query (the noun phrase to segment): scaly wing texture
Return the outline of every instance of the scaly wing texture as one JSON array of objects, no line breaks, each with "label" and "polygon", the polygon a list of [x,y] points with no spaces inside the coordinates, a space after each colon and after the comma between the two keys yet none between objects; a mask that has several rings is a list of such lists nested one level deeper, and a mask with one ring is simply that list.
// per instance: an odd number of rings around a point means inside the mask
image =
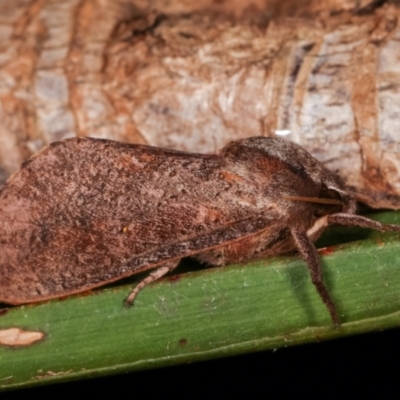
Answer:
[{"label": "scaly wing texture", "polygon": [[[253,184],[225,171],[220,156],[198,155],[94,139],[72,139],[53,144],[28,161],[8,182],[0,193],[0,300],[11,303],[36,301],[82,291],[158,265],[164,261],[175,259],[234,240],[255,230],[262,229],[259,206],[250,194]],[[270,211],[268,219],[275,217]]]}]

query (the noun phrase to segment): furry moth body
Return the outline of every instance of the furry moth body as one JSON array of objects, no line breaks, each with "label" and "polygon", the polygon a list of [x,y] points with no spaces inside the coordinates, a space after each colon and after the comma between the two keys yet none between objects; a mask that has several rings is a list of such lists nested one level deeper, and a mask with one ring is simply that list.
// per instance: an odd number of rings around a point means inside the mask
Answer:
[{"label": "furry moth body", "polygon": [[12,304],[30,303],[77,293],[147,270],[155,270],[138,285],[127,299],[130,304],[140,289],[174,269],[181,258],[191,256],[210,265],[223,265],[297,250],[308,265],[312,281],[326,306],[334,323],[339,325],[339,316],[324,283],[317,253],[313,242],[329,224],[353,225],[385,231],[400,231],[398,225],[385,225],[355,214],[356,200],[353,191],[345,185],[341,178],[328,170],[301,147],[279,138],[254,137],[229,143],[216,155],[195,154],[89,138],[74,138],[52,144],[27,161],[8,181],[0,192],[0,302]]}]

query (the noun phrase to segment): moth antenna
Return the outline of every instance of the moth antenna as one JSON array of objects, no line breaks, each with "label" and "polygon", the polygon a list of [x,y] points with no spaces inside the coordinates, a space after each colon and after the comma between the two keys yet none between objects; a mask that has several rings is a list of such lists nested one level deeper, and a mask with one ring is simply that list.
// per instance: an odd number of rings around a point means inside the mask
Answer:
[{"label": "moth antenna", "polygon": [[313,197],[306,197],[290,196],[286,196],[282,198],[284,199],[294,201],[300,201],[305,202],[316,203],[334,205],[343,205],[342,201],[334,199],[319,198]]}]

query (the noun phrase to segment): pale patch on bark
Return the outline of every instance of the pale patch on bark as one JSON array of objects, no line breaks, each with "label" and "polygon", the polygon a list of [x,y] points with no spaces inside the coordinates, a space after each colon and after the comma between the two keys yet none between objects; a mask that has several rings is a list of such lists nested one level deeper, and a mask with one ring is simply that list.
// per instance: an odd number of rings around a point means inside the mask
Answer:
[{"label": "pale patch on bark", "polygon": [[214,152],[230,141],[245,137],[285,135],[286,139],[299,143],[330,169],[338,172],[350,184],[361,190],[365,189],[400,196],[399,87],[400,72],[399,53],[400,30],[398,26],[399,8],[386,4],[378,7],[373,1],[337,0],[308,2],[269,0],[218,2],[213,1],[197,2],[190,0],[169,2],[85,0],[71,0],[52,2],[35,0],[31,2],[10,2],[0,13],[0,174],[9,175],[31,154],[50,142],[73,136],[90,136],[197,152]]}]

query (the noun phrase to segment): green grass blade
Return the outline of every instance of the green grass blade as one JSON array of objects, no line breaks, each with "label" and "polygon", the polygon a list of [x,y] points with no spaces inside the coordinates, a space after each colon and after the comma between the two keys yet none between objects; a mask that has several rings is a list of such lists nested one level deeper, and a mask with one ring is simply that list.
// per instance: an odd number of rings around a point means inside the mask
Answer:
[{"label": "green grass blade", "polygon": [[[307,268],[298,257],[282,257],[241,265],[192,272],[165,279],[146,288],[139,295],[133,308],[127,309],[122,303],[133,284],[95,291],[88,295],[74,296],[41,304],[4,309],[0,316],[0,340],[5,329],[16,328],[44,334],[43,339],[26,346],[0,346],[0,388],[14,388],[169,365],[321,340],[396,326],[400,326],[400,235],[386,234],[350,229],[351,235],[348,239],[343,236],[349,229],[340,228],[333,230],[320,241],[324,246],[361,237],[364,240],[321,249],[324,279],[337,306],[343,322],[342,328],[333,328],[329,315],[310,281]],[[383,222],[400,223],[400,213],[381,213],[375,217]]]}]

